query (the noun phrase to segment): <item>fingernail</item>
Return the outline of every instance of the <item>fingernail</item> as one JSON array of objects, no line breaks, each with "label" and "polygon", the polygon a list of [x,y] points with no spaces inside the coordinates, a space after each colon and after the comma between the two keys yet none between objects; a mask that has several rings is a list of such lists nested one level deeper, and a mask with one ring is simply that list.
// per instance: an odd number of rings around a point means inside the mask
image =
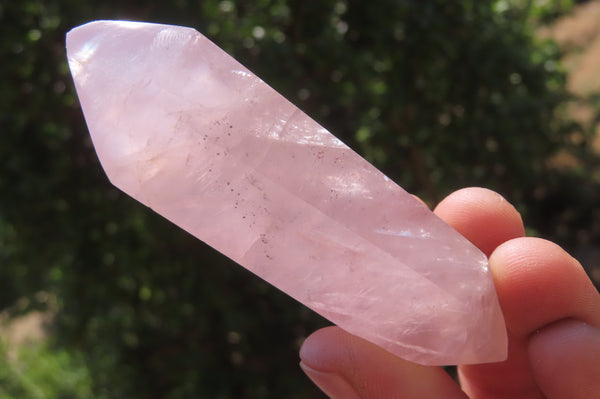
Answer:
[{"label": "fingernail", "polygon": [[360,399],[360,397],[348,382],[344,378],[337,374],[315,370],[304,363],[300,361],[300,366],[309,378],[331,399]]}]

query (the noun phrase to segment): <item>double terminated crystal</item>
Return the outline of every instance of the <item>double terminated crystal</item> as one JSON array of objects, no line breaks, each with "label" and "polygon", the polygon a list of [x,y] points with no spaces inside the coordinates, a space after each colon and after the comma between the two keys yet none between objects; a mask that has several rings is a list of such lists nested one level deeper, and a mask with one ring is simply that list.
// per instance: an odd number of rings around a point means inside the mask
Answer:
[{"label": "double terminated crystal", "polygon": [[406,359],[427,365],[480,363],[503,360],[506,356],[506,330],[485,255],[388,178],[198,32],[186,27],[119,21],[95,21],[71,30],[67,37],[68,60],[97,154],[111,182],[117,187],[341,327]]}]

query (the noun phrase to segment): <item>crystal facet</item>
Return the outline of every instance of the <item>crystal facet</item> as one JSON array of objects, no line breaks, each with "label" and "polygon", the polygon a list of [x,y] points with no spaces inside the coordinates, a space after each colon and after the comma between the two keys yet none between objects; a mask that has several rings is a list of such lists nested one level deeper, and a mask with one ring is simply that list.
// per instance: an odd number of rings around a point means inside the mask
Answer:
[{"label": "crystal facet", "polygon": [[507,350],[506,329],[485,255],[428,209],[197,31],[185,27],[121,21],[94,21],[71,30],[67,36],[68,59],[80,101],[98,157],[114,185],[344,329],[374,343],[403,358],[427,365],[479,363],[504,360]]}]

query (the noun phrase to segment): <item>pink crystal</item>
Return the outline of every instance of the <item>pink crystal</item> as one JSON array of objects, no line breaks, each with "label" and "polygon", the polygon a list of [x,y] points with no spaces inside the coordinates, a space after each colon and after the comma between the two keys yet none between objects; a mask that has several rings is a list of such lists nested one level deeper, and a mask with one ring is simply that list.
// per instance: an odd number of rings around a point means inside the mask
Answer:
[{"label": "pink crystal", "polygon": [[507,345],[505,326],[485,255],[406,192],[197,31],[184,27],[121,21],[95,21],[76,28],[67,34],[68,61],[97,154],[111,182],[117,187],[341,327],[405,359],[428,365],[482,363],[506,359]]}]

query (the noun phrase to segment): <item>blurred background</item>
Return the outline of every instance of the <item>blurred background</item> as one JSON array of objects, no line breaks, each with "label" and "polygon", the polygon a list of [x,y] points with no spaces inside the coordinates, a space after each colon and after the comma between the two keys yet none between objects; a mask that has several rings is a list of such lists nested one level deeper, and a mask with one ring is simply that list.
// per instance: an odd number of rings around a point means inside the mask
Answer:
[{"label": "blurred background", "polygon": [[110,186],[93,151],[66,63],[63,37],[70,28],[95,19],[129,19],[191,26],[205,34],[396,181],[432,206],[454,189],[476,185],[495,189],[513,203],[523,215],[530,234],[558,241],[580,260],[596,284],[600,284],[600,184],[598,124],[600,117],[600,1],[548,0],[374,0],[370,2],[345,0],[186,0],[160,1],[0,0],[0,311],[0,397],[13,398],[323,398],[298,368],[298,349],[304,337],[327,322]]}]

